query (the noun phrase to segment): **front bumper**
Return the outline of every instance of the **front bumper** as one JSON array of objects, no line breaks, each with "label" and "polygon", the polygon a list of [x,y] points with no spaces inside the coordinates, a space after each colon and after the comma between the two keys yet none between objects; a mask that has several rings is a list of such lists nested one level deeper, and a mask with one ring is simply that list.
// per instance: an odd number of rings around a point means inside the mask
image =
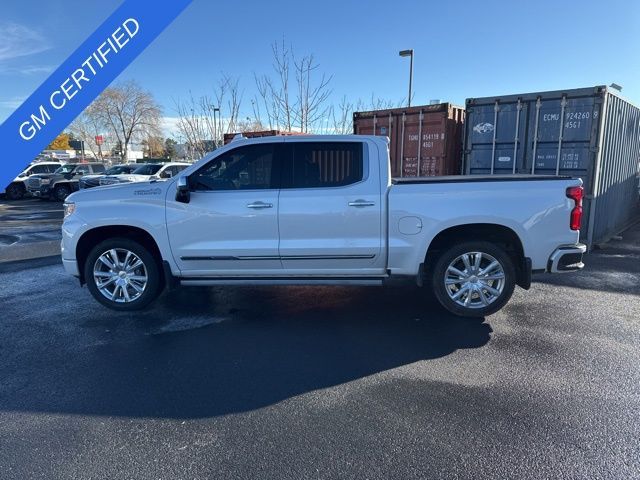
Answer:
[{"label": "front bumper", "polygon": [[71,260],[62,258],[63,267],[67,273],[76,277],[79,277],[80,275],[77,262],[75,259]]},{"label": "front bumper", "polygon": [[28,189],[28,193],[33,196],[42,198],[51,196],[50,195],[51,189],[49,186],[43,186],[38,189]]},{"label": "front bumper", "polygon": [[547,271],[551,273],[562,273],[580,270],[585,267],[583,261],[582,263],[583,256],[587,249],[586,245],[582,244],[575,244],[577,245],[563,246],[556,249],[549,258],[547,266]]}]

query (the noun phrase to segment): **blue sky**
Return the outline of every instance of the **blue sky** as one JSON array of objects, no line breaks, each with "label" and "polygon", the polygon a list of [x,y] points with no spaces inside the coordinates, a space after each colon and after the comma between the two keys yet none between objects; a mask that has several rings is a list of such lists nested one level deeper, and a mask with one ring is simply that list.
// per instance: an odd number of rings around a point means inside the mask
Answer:
[{"label": "blue sky", "polygon": [[[508,1],[372,1],[366,2],[325,0],[321,2],[225,1],[196,0],[118,79],[136,79],[158,99],[167,117],[176,116],[173,99],[209,94],[223,72],[239,79],[244,93],[244,116],[251,114],[250,98],[255,90],[253,73],[271,73],[271,42],[285,38],[298,54],[313,53],[322,71],[333,75],[331,86],[335,103],[344,95],[352,101],[377,97],[398,101],[406,95],[409,61],[398,56],[399,49],[414,48],[414,104],[423,104],[434,98],[463,105],[464,98],[542,90],[559,89],[617,83],[623,86],[623,96],[640,105],[640,1],[618,1]],[[84,0],[7,0],[0,21],[0,122],[49,75],[119,4],[117,0],[88,1]]]}]

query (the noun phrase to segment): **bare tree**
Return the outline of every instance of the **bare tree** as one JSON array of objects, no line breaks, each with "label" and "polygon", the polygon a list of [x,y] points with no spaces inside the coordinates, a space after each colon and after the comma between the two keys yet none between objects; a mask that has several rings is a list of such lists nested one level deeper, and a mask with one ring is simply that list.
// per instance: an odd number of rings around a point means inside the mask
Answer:
[{"label": "bare tree", "polygon": [[180,133],[185,139],[188,149],[194,158],[199,158],[212,148],[221,145],[223,141],[223,134],[237,131],[242,99],[242,94],[239,88],[239,79],[230,77],[224,74],[213,91],[213,96],[205,95],[196,99],[190,91],[187,100],[174,100],[175,110],[178,116],[177,127]]},{"label": "bare tree", "polygon": [[346,96],[343,96],[337,106],[338,107],[331,106],[330,111],[328,116],[331,122],[332,133],[337,134],[348,134],[353,133],[353,114],[354,108],[352,103],[348,102]]},{"label": "bare tree", "polygon": [[162,136],[149,136],[141,142],[146,151],[147,156],[155,158],[161,157],[164,154],[165,140]]},{"label": "bare tree", "polygon": [[[328,112],[327,101],[331,93],[329,86],[332,77],[318,72],[319,65],[315,61],[312,54],[306,55],[300,58],[296,58],[291,47],[287,47],[283,38],[281,44],[274,42],[272,48],[274,77],[267,75],[254,75],[257,93],[253,103],[255,117],[264,124],[260,116],[262,108],[267,118],[266,122],[270,129],[287,130],[297,129],[302,132],[309,132],[317,128],[320,122],[325,119]],[[295,78],[290,78],[293,69]]]},{"label": "bare tree", "polygon": [[294,64],[296,69],[297,93],[296,106],[296,122],[302,132],[306,133],[316,128],[319,120],[326,118],[327,110],[325,104],[332,92],[328,87],[332,77],[322,74],[318,80],[314,81],[314,73],[320,67],[315,62],[312,54],[303,57],[299,60],[294,60]]},{"label": "bare tree", "polygon": [[206,153],[205,145],[205,141],[207,137],[206,127],[209,123],[213,125],[213,120],[204,120],[201,110],[202,105],[205,103],[201,98],[200,101],[195,100],[191,92],[187,101],[174,101],[176,110],[178,117],[177,127],[180,133],[184,136],[186,145],[194,157],[198,158]]},{"label": "bare tree", "polygon": [[230,133],[236,131],[236,126],[238,119],[242,101],[242,94],[239,90],[239,79],[235,77],[235,79],[223,74],[216,91],[216,98],[219,105],[224,105],[226,100],[226,109],[225,111],[227,115],[226,122],[226,133]]},{"label": "bare tree", "polygon": [[93,106],[102,123],[108,126],[119,144],[122,146],[121,153],[122,159],[126,161],[129,146],[132,140],[140,140],[147,137],[160,135],[161,108],[149,92],[145,91],[134,81],[127,81],[116,86],[105,89],[95,101]]},{"label": "bare tree", "polygon": [[239,120],[236,125],[236,132],[256,132],[265,130],[265,126],[258,120],[254,118],[254,119],[248,117],[244,120]]},{"label": "bare tree", "polygon": [[94,103],[92,103],[79,115],[69,127],[69,131],[79,140],[83,142],[86,148],[88,148],[94,158],[103,160],[102,146],[96,141],[96,137],[103,134],[107,131],[107,127],[103,122],[102,116],[98,112]]}]

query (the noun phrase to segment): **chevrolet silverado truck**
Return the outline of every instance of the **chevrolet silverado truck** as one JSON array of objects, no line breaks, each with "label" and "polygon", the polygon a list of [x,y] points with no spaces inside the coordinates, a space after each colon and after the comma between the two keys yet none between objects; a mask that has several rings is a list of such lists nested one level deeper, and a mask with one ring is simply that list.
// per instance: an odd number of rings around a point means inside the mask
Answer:
[{"label": "chevrolet silverado truck", "polygon": [[580,179],[544,176],[461,176],[391,179],[387,137],[346,135],[237,139],[208,155],[167,181],[140,182],[80,191],[67,198],[62,234],[62,261],[67,272],[81,279],[98,302],[117,311],[144,308],[166,288],[181,285],[382,285],[395,281],[408,281],[431,290],[445,309],[462,316],[483,316],[498,311],[510,299],[516,285],[529,289],[532,272],[561,272],[581,269],[585,246],[579,243],[583,191]]}]

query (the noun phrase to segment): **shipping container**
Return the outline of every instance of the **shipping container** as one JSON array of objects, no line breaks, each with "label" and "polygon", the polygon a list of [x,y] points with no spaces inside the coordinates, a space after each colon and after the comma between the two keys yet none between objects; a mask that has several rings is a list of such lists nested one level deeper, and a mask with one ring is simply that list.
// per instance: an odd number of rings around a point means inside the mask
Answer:
[{"label": "shipping container", "polygon": [[283,136],[300,135],[306,135],[300,132],[295,132],[276,130],[263,130],[265,131],[260,131],[229,133],[225,133],[223,136],[224,145],[225,145],[232,141],[235,136],[240,134],[247,138],[265,137],[283,135]]},{"label": "shipping container", "polygon": [[463,108],[447,103],[364,112],[355,112],[353,116],[354,134],[389,136],[390,146],[391,173],[393,177],[435,176],[459,174],[461,168],[463,126],[465,113]]},{"label": "shipping container", "polygon": [[581,228],[581,240],[591,246],[605,241],[625,228],[638,216],[638,192],[636,176],[640,167],[640,109],[619,96],[618,92],[604,86],[481,98],[466,99],[466,122],[464,140],[464,174],[530,174],[567,175],[583,179],[585,190],[584,212]]}]

